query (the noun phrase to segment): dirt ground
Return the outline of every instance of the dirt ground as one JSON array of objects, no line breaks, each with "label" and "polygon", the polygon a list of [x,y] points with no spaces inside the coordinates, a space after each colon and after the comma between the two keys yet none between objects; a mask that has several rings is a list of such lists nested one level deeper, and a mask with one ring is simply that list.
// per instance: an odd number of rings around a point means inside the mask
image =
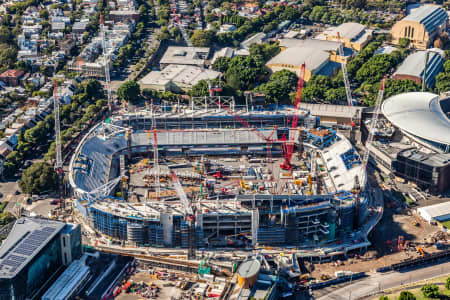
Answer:
[{"label": "dirt ground", "polygon": [[[380,267],[389,265],[400,262],[407,259],[419,257],[421,254],[417,251],[417,247],[421,247],[425,253],[431,253],[437,251],[432,245],[431,238],[435,233],[441,231],[439,227],[431,225],[418,218],[414,213],[403,214],[395,213],[396,208],[390,208],[385,210],[383,218],[369,238],[372,244],[364,255],[359,257],[355,255],[354,257],[341,262],[339,266],[334,262],[314,265],[314,269],[311,274],[313,278],[319,278],[323,273],[334,278],[334,272],[340,270],[359,272],[371,272]],[[403,248],[400,252],[397,248],[398,238],[403,236]],[[416,221],[419,225],[413,225]]]},{"label": "dirt ground", "polygon": [[[171,287],[164,287],[164,284],[166,284],[170,281],[152,279],[150,274],[146,272],[140,272],[133,275],[130,279],[136,282],[144,282],[148,284],[150,282],[157,285],[160,289],[157,299],[171,299],[171,297],[179,298],[181,294],[181,290],[175,286]],[[143,297],[138,295],[135,293],[126,293],[122,292],[114,299],[121,300],[129,300],[144,299]]]}]

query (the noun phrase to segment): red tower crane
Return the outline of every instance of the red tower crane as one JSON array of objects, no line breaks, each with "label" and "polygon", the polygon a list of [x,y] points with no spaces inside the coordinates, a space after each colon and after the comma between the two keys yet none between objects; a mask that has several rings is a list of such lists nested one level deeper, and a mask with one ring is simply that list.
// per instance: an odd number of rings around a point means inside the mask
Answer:
[{"label": "red tower crane", "polygon": [[291,128],[289,136],[289,141],[287,141],[286,136],[283,137],[284,143],[283,147],[285,154],[284,152],[285,159],[281,165],[280,163],[280,167],[285,170],[289,170],[293,168],[291,164],[291,160],[294,147],[294,133],[297,129],[298,120],[298,116],[297,111],[301,102],[302,94],[304,83],[305,67],[306,67],[304,62],[301,67],[300,74],[298,80],[297,89],[294,107],[296,111],[294,113],[293,120],[292,118]]}]

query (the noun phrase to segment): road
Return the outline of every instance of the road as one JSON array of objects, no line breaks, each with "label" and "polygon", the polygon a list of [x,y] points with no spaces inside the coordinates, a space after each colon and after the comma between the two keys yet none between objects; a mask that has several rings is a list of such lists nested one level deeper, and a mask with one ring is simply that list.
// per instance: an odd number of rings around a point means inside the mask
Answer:
[{"label": "road", "polygon": [[450,274],[450,262],[446,262],[438,265],[435,265],[419,269],[415,269],[407,272],[392,272],[384,274],[378,273],[369,276],[369,277],[333,291],[324,296],[316,299],[321,300],[335,300],[366,299],[370,296],[380,291],[432,278]]}]

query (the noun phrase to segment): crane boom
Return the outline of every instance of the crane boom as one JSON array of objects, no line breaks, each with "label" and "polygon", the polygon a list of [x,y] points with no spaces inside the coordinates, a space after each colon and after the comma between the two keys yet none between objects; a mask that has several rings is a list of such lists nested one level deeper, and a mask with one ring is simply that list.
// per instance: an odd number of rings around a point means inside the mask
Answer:
[{"label": "crane boom", "polygon": [[248,129],[255,133],[257,136],[261,138],[267,142],[271,142],[275,141],[270,138],[273,134],[277,127],[274,127],[274,129],[272,133],[267,137],[261,133],[256,129],[253,127],[245,120],[236,113],[234,111],[230,110],[227,106],[220,102],[217,102],[217,104],[225,110],[235,119]]},{"label": "crane boom", "polygon": [[111,94],[110,74],[109,65],[109,60],[107,56],[108,56],[106,49],[106,35],[102,12],[100,12],[101,39],[102,39],[103,60],[104,65],[105,77],[106,86],[107,92],[107,100],[109,113],[110,115],[112,111]]},{"label": "crane boom", "polygon": [[300,72],[298,80],[296,95],[294,107],[295,110],[291,125],[291,131],[289,135],[289,141],[286,140],[284,145],[285,153],[285,161],[279,166],[283,169],[292,169],[291,160],[294,148],[294,143],[295,143],[293,134],[290,134],[297,130],[298,120],[298,114],[297,112],[299,108],[301,102],[302,94],[304,83],[304,78],[306,65],[303,62]]},{"label": "crane boom", "polygon": [[170,172],[171,179],[174,185],[175,189],[177,193],[180,198],[180,200],[186,215],[191,216],[193,216],[193,211],[185,192],[178,178],[173,170],[169,170]]},{"label": "crane boom", "polygon": [[364,179],[366,168],[368,163],[370,152],[369,147],[372,143],[374,138],[374,133],[376,125],[380,111],[381,105],[383,99],[385,84],[385,77],[384,77],[381,82],[376,101],[375,105],[374,114],[374,115],[371,120],[369,128],[369,133],[366,142],[366,150],[363,157],[362,161],[363,177],[362,175],[361,185],[364,186],[365,184],[365,177]]},{"label": "crane boom", "polygon": [[174,15],[179,27],[183,37],[186,42],[186,43],[188,47],[192,47],[193,46],[189,37],[181,22],[181,21],[178,15],[175,11],[176,10],[172,8],[172,12]]},{"label": "crane boom", "polygon": [[56,80],[54,80],[53,97],[54,106],[55,128],[55,145],[56,157],[55,168],[57,172],[58,187],[59,199],[60,208],[64,208],[65,205],[63,197],[63,180],[64,176],[63,169],[63,165],[61,147],[60,119],[59,102],[57,94],[57,85]]},{"label": "crane boom", "polygon": [[[346,65],[346,61],[344,57],[343,44],[342,42],[339,46],[338,51],[339,49],[339,55],[341,59],[341,67],[343,75],[344,82],[346,95],[347,101],[348,106],[352,106],[353,102],[352,96],[351,93],[351,89],[349,81],[348,76]],[[337,35],[339,43],[340,41],[340,35],[338,31]]]}]

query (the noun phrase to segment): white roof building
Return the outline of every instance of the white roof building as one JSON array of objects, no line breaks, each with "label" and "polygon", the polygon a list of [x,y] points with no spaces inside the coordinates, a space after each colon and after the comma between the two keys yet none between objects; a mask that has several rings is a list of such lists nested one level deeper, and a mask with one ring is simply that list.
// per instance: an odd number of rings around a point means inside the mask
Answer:
[{"label": "white roof building", "polygon": [[171,64],[188,65],[203,66],[210,52],[210,48],[204,47],[185,47],[169,46],[160,61],[160,65],[165,66]]},{"label": "white roof building", "polygon": [[171,64],[161,71],[152,71],[139,81],[141,89],[152,89],[162,91],[172,91],[176,92],[187,91],[201,80],[211,80],[217,78],[220,74],[220,72],[208,69],[203,69],[197,66],[179,65],[173,65]]},{"label": "white roof building", "polygon": [[384,101],[381,108],[384,115],[392,124],[400,129],[403,133],[417,142],[434,150],[450,152],[450,98],[439,99],[438,95],[426,92],[412,92],[397,95],[389,98]]},{"label": "white roof building", "polygon": [[450,220],[450,202],[443,202],[445,203],[441,203],[433,205],[417,208],[417,212],[422,218],[428,222],[439,221],[443,222],[444,221]]}]

